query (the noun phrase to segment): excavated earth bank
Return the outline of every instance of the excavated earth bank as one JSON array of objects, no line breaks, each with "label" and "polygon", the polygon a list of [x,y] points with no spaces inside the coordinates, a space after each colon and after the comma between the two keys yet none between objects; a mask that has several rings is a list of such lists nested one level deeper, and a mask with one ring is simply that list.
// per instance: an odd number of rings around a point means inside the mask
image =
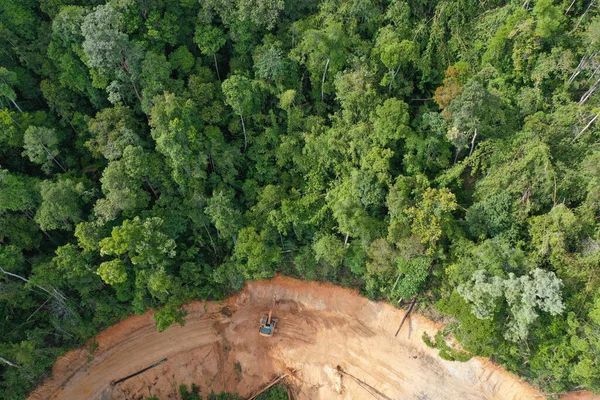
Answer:
[{"label": "excavated earth bank", "polygon": [[[184,326],[174,325],[162,333],[156,332],[151,313],[129,318],[100,333],[95,340],[99,346],[90,354],[91,346],[71,351],[59,359],[53,369],[53,376],[31,394],[29,399],[145,399],[153,395],[163,399],[178,399],[179,384],[197,384],[203,394],[226,391],[248,396],[279,374],[289,373],[288,382],[296,399],[368,399],[374,396],[354,380],[337,372],[337,366],[392,399],[544,399],[543,395],[517,378],[483,358],[474,358],[465,363],[444,361],[420,339],[424,331],[432,335],[442,326],[413,314],[396,339],[394,334],[405,312],[387,304],[371,302],[351,290],[328,284],[302,281],[284,277],[248,283],[241,293],[222,302],[193,302],[185,306],[189,313]],[[278,320],[275,336],[267,338],[258,335],[259,319],[268,309],[274,294],[278,301],[273,314]],[[122,383],[111,385],[112,381],[128,376],[165,358],[169,359],[162,364]]]}]

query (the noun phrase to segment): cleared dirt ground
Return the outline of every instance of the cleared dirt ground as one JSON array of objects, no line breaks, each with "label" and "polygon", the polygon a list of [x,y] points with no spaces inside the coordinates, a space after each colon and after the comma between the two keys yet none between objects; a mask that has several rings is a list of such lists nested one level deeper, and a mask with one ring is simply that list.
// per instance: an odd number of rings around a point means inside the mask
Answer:
[{"label": "cleared dirt ground", "polygon": [[[153,395],[163,399],[178,399],[178,384],[195,384],[201,388],[201,394],[226,391],[248,396],[279,374],[288,373],[290,377],[287,381],[297,399],[368,399],[374,397],[354,380],[337,372],[337,365],[391,399],[544,399],[539,392],[485,359],[475,358],[465,363],[445,361],[438,357],[437,351],[426,347],[421,338],[424,331],[433,336],[440,326],[418,315],[412,315],[396,339],[394,334],[405,312],[386,304],[371,302],[353,291],[331,285],[278,277],[274,279],[249,283],[240,294],[221,303],[193,302],[186,307],[189,311],[184,328],[176,325],[161,333],[156,332],[151,314],[132,317],[102,332],[95,339],[99,346],[92,354],[89,346],[68,353],[58,360],[53,370],[53,376],[31,394],[30,399],[144,399]],[[278,301],[274,314],[278,321],[276,332],[272,339],[258,336],[258,321],[268,309],[274,294]],[[136,372],[165,358],[169,359],[165,363],[115,386],[111,382]]]}]

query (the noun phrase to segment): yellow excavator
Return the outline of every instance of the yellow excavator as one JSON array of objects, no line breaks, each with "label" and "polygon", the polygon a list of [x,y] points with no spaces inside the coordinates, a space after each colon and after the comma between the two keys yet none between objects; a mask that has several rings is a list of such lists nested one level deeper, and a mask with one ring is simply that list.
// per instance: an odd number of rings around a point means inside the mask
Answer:
[{"label": "yellow excavator", "polygon": [[270,337],[273,335],[277,321],[277,319],[272,318],[273,309],[276,303],[276,298],[274,295],[271,307],[267,315],[263,315],[260,322],[260,326],[259,333],[261,336]]}]

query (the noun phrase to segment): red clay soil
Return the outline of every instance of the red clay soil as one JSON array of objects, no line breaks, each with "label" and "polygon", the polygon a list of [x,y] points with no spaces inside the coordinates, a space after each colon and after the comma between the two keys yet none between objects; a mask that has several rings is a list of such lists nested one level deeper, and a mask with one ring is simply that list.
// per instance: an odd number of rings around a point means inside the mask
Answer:
[{"label": "red clay soil", "polygon": [[[102,332],[94,339],[99,346],[90,354],[91,346],[72,351],[59,359],[53,369],[53,376],[31,394],[29,399],[144,399],[153,396],[163,399],[179,399],[178,390],[180,384],[199,386],[202,395],[213,392],[236,392],[247,398],[279,374],[290,374],[286,381],[297,399],[462,399],[544,399],[542,394],[486,359],[474,358],[465,363],[444,361],[420,339],[424,331],[432,335],[442,326],[413,314],[396,339],[394,333],[405,312],[387,304],[372,302],[360,296],[354,291],[327,284],[277,277],[273,279],[249,283],[241,293],[221,303],[207,302],[193,302],[185,306],[189,313],[184,326],[175,325],[161,333],[157,332],[151,313],[129,318]],[[273,294],[278,299],[273,316],[278,319],[275,335],[269,339],[258,335],[258,324],[261,316],[268,310]],[[111,382],[132,374],[165,358],[169,359],[164,363],[115,386]],[[338,366],[348,373],[374,388],[384,396],[374,395],[350,377],[337,371]]]}]

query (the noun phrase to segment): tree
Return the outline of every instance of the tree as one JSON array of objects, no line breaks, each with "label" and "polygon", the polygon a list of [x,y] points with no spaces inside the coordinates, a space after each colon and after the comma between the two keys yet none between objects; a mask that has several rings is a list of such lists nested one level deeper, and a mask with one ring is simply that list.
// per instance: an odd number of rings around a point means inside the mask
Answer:
[{"label": "tree", "polygon": [[39,247],[41,240],[41,236],[38,225],[34,221],[30,219],[30,215],[16,214],[12,213],[0,212],[0,242],[12,244],[21,249],[26,250],[32,250]]},{"label": "tree", "polygon": [[8,210],[13,211],[19,211],[26,212],[27,216],[29,211],[35,208],[40,201],[40,197],[36,179],[28,176],[13,174],[6,170],[0,169],[0,211]]},{"label": "tree", "polygon": [[213,56],[215,71],[220,82],[221,78],[219,71],[216,54],[223,46],[227,40],[226,34],[220,29],[208,24],[200,23],[196,25],[196,29],[194,37],[194,41],[198,46],[202,54],[207,55],[211,55]]},{"label": "tree", "polygon": [[366,69],[359,68],[354,71],[343,74],[338,74],[335,79],[334,84],[336,94],[336,98],[341,104],[343,117],[348,124],[353,124],[360,120],[362,116],[371,114],[374,109],[378,104],[378,97],[376,92],[373,87],[373,83],[370,78],[369,73]]},{"label": "tree", "polygon": [[173,69],[177,70],[180,78],[186,76],[191,72],[193,68],[195,63],[195,59],[193,55],[186,46],[180,46],[170,54],[168,60]]},{"label": "tree", "polygon": [[128,35],[124,32],[125,22],[122,14],[110,4],[95,6],[93,12],[87,14],[81,26],[81,31],[84,37],[82,46],[86,62],[88,66],[98,71],[98,75],[95,82],[95,86],[107,88],[109,101],[116,103],[123,100],[128,101],[130,91],[126,88],[132,87],[137,98],[141,102],[141,95],[136,83],[139,77],[141,70],[142,51],[140,46],[130,41]]},{"label": "tree", "polygon": [[[434,98],[435,102],[437,103],[441,110],[445,110],[460,93],[461,93],[469,75],[469,67],[468,63],[463,62],[459,62],[448,67],[445,72],[445,76],[443,81],[443,85],[436,88]],[[443,111],[442,115],[449,119],[450,115],[448,111]]]},{"label": "tree", "polygon": [[239,231],[238,238],[235,245],[234,252],[234,259],[240,263],[240,267],[246,279],[257,279],[271,277],[277,264],[278,264],[281,257],[281,248],[272,244],[267,242],[268,233],[264,231],[258,232],[252,227],[245,227]]},{"label": "tree", "polygon": [[406,171],[409,175],[427,174],[427,176],[435,176],[450,165],[449,161],[451,156],[450,143],[446,137],[447,125],[443,118],[438,113],[427,113],[423,115],[417,134],[407,135],[406,142],[406,151],[403,161]]},{"label": "tree", "polygon": [[312,247],[317,261],[325,263],[329,267],[335,268],[341,265],[345,252],[344,242],[334,235],[328,234],[323,234],[315,240]]},{"label": "tree", "polygon": [[449,229],[452,220],[451,214],[458,206],[455,200],[454,194],[447,189],[443,189],[427,188],[423,194],[422,200],[416,205],[405,210],[405,212],[412,220],[412,233],[420,238],[422,243],[427,246],[426,254],[432,256],[442,235]]},{"label": "tree", "polygon": [[97,113],[95,117],[88,122],[88,127],[89,131],[92,136],[85,144],[93,153],[99,153],[109,160],[114,160],[119,159],[122,155],[124,148],[129,145],[135,146],[143,143],[138,133],[140,129],[132,111],[123,105],[118,104],[105,109]]},{"label": "tree", "polygon": [[412,134],[412,130],[409,126],[410,114],[409,116],[408,105],[404,102],[395,98],[390,98],[376,108],[376,117],[372,118],[375,132],[374,141],[382,147],[390,146],[399,139],[406,138]]},{"label": "tree", "polygon": [[504,116],[502,112],[501,100],[496,96],[488,91],[478,79],[473,79],[465,85],[457,96],[446,109],[452,120],[452,127],[448,132],[448,137],[456,147],[455,162],[462,149],[468,146],[470,141],[470,147],[469,156],[472,155],[478,135],[489,136],[495,134],[496,127],[503,121]]},{"label": "tree", "polygon": [[99,265],[97,272],[104,282],[111,285],[121,284],[127,281],[127,277],[126,266],[123,260],[117,259],[112,259],[114,260],[104,262]]},{"label": "tree", "polygon": [[413,298],[419,294],[429,274],[429,267],[432,261],[427,257],[421,256],[413,258],[398,257],[397,262],[398,272],[401,274],[399,278],[398,283],[393,293],[395,297],[406,299]]},{"label": "tree", "polygon": [[321,101],[324,101],[324,94],[330,91],[331,84],[326,84],[328,71],[333,76],[343,69],[346,63],[346,47],[350,44],[341,24],[328,18],[324,28],[319,30],[315,29],[310,29],[303,33],[302,39],[296,47],[291,53],[292,57],[300,63],[306,66],[311,76],[311,83],[313,87],[313,94],[319,87]]},{"label": "tree", "polygon": [[207,201],[207,205],[204,211],[210,218],[212,222],[215,226],[221,237],[226,238],[231,238],[236,239],[237,233],[242,225],[242,217],[240,212],[235,206],[233,202],[233,194],[229,192],[220,191],[214,195]]},{"label": "tree", "polygon": [[545,39],[550,37],[559,31],[564,19],[564,13],[559,6],[555,6],[552,0],[538,0],[533,7],[532,14],[538,18],[536,26],[536,34]]},{"label": "tree", "polygon": [[352,184],[352,179],[346,179],[338,183],[329,190],[326,196],[327,206],[331,211],[338,226],[337,228],[340,233],[353,237],[361,238],[369,243],[380,227],[378,221],[371,217],[365,208],[364,203],[361,203],[360,195],[357,191],[356,186]]},{"label": "tree", "polygon": [[16,102],[16,94],[12,87],[13,85],[17,83],[17,74],[3,67],[0,67],[0,99],[6,100],[14,105],[16,109],[20,112],[22,112],[22,110]]},{"label": "tree", "polygon": [[97,200],[94,210],[103,222],[114,220],[121,211],[127,216],[133,216],[140,210],[145,208],[150,200],[150,196],[142,187],[142,180],[131,175],[127,171],[125,162],[120,160],[110,162],[103,172],[101,180],[102,188],[105,198]]},{"label": "tree", "polygon": [[256,95],[254,94],[255,88],[252,81],[241,75],[233,75],[222,83],[222,89],[226,103],[232,107],[234,111],[240,118],[244,136],[244,152],[247,148],[248,143],[244,119],[244,115],[250,114],[255,109],[255,101]]},{"label": "tree", "polygon": [[191,194],[202,189],[207,175],[206,171],[208,164],[208,155],[206,139],[202,134],[203,124],[197,112],[196,104],[190,99],[186,100],[171,93],[166,92],[162,95],[155,97],[151,115],[150,123],[152,127],[151,134],[156,144],[156,150],[164,156],[171,170],[172,178],[184,194]]},{"label": "tree", "polygon": [[284,9],[285,4],[284,0],[268,0],[264,1],[250,0],[237,0],[237,16],[242,19],[249,19],[258,26],[264,26],[270,30],[274,28],[280,14]]},{"label": "tree", "polygon": [[388,90],[391,91],[396,77],[403,68],[408,69],[411,65],[416,66],[419,60],[418,45],[414,42],[410,40],[400,40],[400,36],[396,33],[395,29],[388,25],[379,30],[376,41],[375,49],[384,65],[388,68],[388,72],[382,80],[381,83],[382,86],[388,86]]},{"label": "tree", "polygon": [[531,243],[538,252],[539,255],[551,255],[559,258],[576,251],[579,246],[581,233],[583,228],[577,216],[562,203],[552,208],[553,209],[547,214],[530,218],[531,227],[529,231],[531,236]]},{"label": "tree", "polygon": [[[150,217],[143,220],[136,216],[133,220],[125,220],[121,226],[116,226],[112,231],[110,236],[100,240],[100,255],[115,255],[117,258],[101,263],[97,272],[106,283],[123,287],[127,283],[133,286],[133,306],[136,312],[144,312],[146,293],[150,293],[152,297],[165,302],[172,290],[177,290],[177,283],[165,268],[171,264],[171,259],[176,256],[176,242],[163,232],[163,220],[158,217]],[[128,267],[129,263],[134,267]]]},{"label": "tree", "polygon": [[48,175],[51,171],[52,163],[57,164],[64,173],[66,170],[57,158],[60,153],[59,144],[62,138],[61,134],[50,128],[30,126],[25,132],[24,137],[24,150],[23,155],[25,155],[33,162],[42,165],[42,168]]},{"label": "tree", "polygon": [[460,295],[472,305],[472,311],[475,316],[481,319],[491,319],[498,306],[498,302],[503,298],[506,302],[513,318],[508,323],[505,337],[511,341],[525,340],[528,335],[530,326],[539,317],[533,308],[537,307],[553,315],[560,315],[564,310],[565,306],[561,298],[562,281],[552,272],[537,268],[529,275],[524,275],[517,277],[511,272],[506,280],[496,276],[489,278],[483,270],[476,271],[471,280],[466,284],[460,285],[457,290]]},{"label": "tree", "polygon": [[285,57],[283,52],[279,46],[266,44],[258,48],[257,48],[253,56],[254,62],[254,69],[257,76],[265,80],[270,81],[276,84],[280,84],[283,80],[285,78],[286,72],[289,72],[288,62]]},{"label": "tree", "polygon": [[172,67],[164,54],[158,54],[149,50],[145,55],[141,64],[140,81],[143,87],[142,94],[142,108],[146,114],[150,114],[152,109],[152,104],[155,97],[162,95],[165,91],[176,92],[181,92],[183,85],[183,81],[176,81],[171,79]]},{"label": "tree", "polygon": [[81,183],[77,183],[72,180],[62,178],[55,182],[46,181],[40,182],[40,187],[42,202],[35,215],[35,220],[43,231],[52,230],[73,230],[75,225],[80,222],[82,213],[79,199],[84,190],[84,185]]},{"label": "tree", "polygon": [[367,264],[367,271],[371,274],[386,274],[392,271],[398,254],[389,243],[384,238],[379,238],[372,242],[366,252],[367,256],[369,257],[369,261]]}]

